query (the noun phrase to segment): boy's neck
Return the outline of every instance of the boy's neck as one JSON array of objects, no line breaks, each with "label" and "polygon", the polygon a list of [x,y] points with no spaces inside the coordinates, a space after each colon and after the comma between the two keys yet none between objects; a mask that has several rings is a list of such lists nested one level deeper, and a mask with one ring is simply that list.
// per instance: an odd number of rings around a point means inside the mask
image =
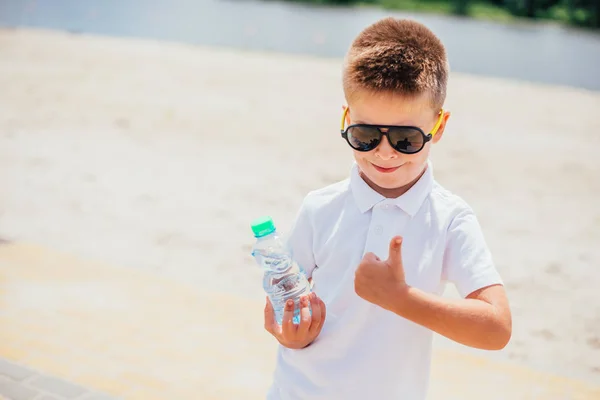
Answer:
[{"label": "boy's neck", "polygon": [[381,195],[386,198],[397,198],[401,196],[413,187],[416,183],[423,175],[427,169],[427,165],[426,165],[419,174],[414,180],[407,184],[403,186],[389,189],[380,187],[369,180],[363,172],[359,170],[359,175],[365,182],[370,187],[375,191]]}]

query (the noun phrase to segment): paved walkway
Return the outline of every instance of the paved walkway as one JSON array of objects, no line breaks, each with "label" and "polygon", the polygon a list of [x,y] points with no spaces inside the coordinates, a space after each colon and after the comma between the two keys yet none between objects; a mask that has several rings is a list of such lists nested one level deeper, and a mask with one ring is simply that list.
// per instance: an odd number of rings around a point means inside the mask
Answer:
[{"label": "paved walkway", "polygon": [[[54,399],[101,400],[117,397],[134,400],[173,399],[262,399],[269,383],[275,347],[261,326],[262,300],[252,301],[214,293],[199,293],[193,288],[144,272],[87,261],[32,245],[16,243],[0,245],[0,391],[0,395],[12,400],[47,400]],[[600,399],[600,387],[545,374],[511,364],[501,364],[454,351],[437,349],[434,357],[431,399],[594,399]]]}]

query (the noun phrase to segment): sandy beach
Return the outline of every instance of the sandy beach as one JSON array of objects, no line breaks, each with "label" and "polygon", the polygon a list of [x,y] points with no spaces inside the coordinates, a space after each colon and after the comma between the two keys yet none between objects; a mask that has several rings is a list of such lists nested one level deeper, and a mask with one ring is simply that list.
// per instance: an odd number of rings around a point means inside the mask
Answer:
[{"label": "sandy beach", "polygon": [[[91,259],[148,271],[203,288],[255,298],[262,297],[260,274],[248,254],[252,242],[249,220],[267,213],[286,231],[305,193],[347,177],[352,161],[350,150],[339,136],[338,124],[343,98],[340,84],[341,60],[245,52],[142,40],[106,38],[41,31],[0,29],[0,238],[32,242]],[[433,150],[434,173],[438,181],[467,200],[476,211],[508,291],[514,315],[513,341],[499,353],[466,351],[600,384],[600,226],[600,159],[598,155],[600,93],[452,73],[446,108],[453,113],[443,140]],[[436,346],[460,347],[438,337]]]}]

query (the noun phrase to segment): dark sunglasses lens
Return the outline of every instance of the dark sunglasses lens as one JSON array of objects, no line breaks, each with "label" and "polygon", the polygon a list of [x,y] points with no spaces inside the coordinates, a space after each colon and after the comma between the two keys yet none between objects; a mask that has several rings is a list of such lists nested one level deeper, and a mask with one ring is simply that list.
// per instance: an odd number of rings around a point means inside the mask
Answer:
[{"label": "dark sunglasses lens", "polygon": [[382,136],[380,132],[377,128],[356,126],[349,128],[347,134],[348,140],[351,146],[355,149],[361,151],[368,151],[374,149],[380,142]]},{"label": "dark sunglasses lens", "polygon": [[398,151],[402,153],[410,154],[418,152],[424,147],[424,137],[419,130],[412,128],[391,128],[388,133],[392,146]]}]

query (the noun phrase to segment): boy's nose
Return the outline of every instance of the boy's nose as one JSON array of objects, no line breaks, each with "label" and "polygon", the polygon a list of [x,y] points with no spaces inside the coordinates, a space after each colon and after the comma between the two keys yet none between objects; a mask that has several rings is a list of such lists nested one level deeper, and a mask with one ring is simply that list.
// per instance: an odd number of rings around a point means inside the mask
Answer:
[{"label": "boy's nose", "polygon": [[375,156],[383,160],[394,159],[398,157],[398,153],[390,144],[388,138],[384,136],[381,141],[379,145],[375,150]]}]

